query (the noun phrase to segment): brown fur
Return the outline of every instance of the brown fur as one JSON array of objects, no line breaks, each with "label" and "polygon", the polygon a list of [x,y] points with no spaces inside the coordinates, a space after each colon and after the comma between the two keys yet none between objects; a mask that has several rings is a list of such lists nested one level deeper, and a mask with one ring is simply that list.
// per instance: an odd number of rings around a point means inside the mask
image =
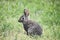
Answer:
[{"label": "brown fur", "polygon": [[[41,35],[42,33],[42,29],[40,25],[34,21],[28,19],[29,13],[30,12],[26,11],[23,13],[25,14],[21,16],[18,21],[22,23],[25,31],[27,32],[27,35],[32,35],[30,34],[37,35]],[[27,9],[23,9],[25,10]]]}]

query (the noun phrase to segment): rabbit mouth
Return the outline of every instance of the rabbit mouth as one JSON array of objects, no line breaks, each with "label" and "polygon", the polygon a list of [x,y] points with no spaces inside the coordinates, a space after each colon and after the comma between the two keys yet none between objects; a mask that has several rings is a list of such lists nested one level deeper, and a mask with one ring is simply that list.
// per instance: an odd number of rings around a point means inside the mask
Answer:
[{"label": "rabbit mouth", "polygon": [[18,22],[24,22],[22,20],[18,20]]}]

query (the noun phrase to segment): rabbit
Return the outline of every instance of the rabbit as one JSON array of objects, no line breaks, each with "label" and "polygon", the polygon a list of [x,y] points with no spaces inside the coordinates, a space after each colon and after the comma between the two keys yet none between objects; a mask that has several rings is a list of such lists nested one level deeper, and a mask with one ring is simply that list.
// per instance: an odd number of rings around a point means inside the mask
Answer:
[{"label": "rabbit", "polygon": [[19,18],[18,22],[22,23],[25,31],[27,32],[27,35],[41,35],[42,33],[42,29],[40,25],[36,22],[28,19],[29,13],[30,12],[26,9],[24,9],[24,14]]}]

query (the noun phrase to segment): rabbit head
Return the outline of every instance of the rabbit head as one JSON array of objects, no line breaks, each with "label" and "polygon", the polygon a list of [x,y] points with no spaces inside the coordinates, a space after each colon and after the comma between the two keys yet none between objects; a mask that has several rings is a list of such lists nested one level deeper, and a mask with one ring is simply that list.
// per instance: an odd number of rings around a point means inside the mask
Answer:
[{"label": "rabbit head", "polygon": [[24,14],[19,18],[18,22],[26,22],[28,19],[29,13],[28,9],[24,9]]}]

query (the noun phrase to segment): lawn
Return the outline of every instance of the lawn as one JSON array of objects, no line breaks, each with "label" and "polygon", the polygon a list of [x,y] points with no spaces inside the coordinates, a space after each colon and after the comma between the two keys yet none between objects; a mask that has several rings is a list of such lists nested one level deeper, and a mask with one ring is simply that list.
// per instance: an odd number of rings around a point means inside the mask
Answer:
[{"label": "lawn", "polygon": [[[0,0],[0,40],[60,40],[60,0]],[[18,20],[23,13],[24,8],[25,8],[29,9],[30,13],[30,19],[35,21],[39,23],[41,26],[43,30],[43,34],[40,36],[36,36],[38,35],[31,37],[33,36],[30,36],[26,35],[26,33],[23,27],[22,23],[19,23]]]}]

